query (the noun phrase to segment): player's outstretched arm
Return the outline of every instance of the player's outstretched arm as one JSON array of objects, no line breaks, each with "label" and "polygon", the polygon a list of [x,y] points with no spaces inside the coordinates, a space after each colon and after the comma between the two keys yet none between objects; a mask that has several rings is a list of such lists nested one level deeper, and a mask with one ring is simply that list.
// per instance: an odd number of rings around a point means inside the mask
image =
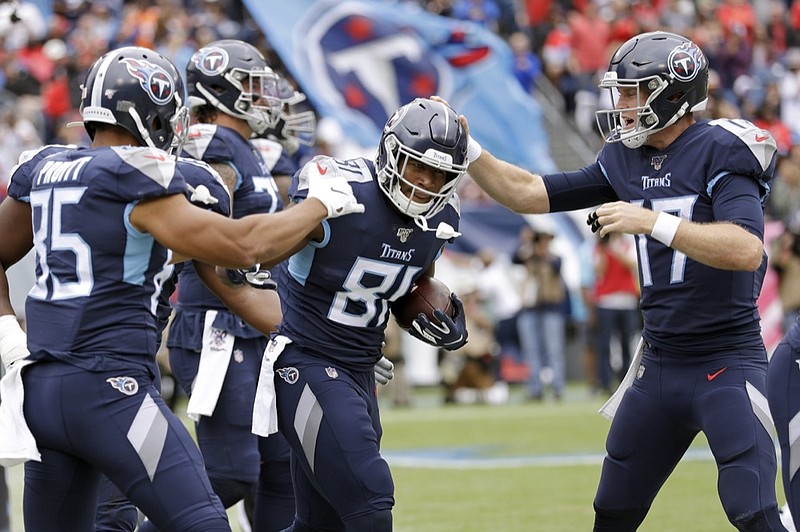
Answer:
[{"label": "player's outstretched arm", "polygon": [[306,201],[294,208],[275,213],[252,215],[237,219],[230,219],[192,205],[183,195],[170,195],[141,202],[131,211],[130,220],[136,229],[152,234],[161,244],[186,257],[190,257],[206,263],[231,268],[246,268],[258,262],[268,267],[297,247],[318,224],[328,216],[328,208],[320,201]]},{"label": "player's outstretched arm", "polygon": [[218,274],[215,266],[195,261],[194,266],[198,275],[203,282],[228,308],[232,312],[265,335],[268,336],[275,331],[282,318],[279,296],[275,290],[260,290],[244,284],[234,284],[224,281]]},{"label": "player's outstretched arm", "polygon": [[491,153],[481,149],[480,154],[468,167],[468,173],[478,185],[499,203],[518,213],[534,214],[547,213],[550,209],[548,196],[542,177],[538,175],[496,158]]}]

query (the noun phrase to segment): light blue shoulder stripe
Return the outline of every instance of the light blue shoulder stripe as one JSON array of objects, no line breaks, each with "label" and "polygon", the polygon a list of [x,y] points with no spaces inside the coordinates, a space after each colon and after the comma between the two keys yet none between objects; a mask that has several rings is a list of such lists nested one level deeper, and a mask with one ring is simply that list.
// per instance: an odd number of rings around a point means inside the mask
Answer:
[{"label": "light blue shoulder stripe", "polygon": [[708,182],[706,191],[708,196],[712,198],[712,190],[716,183],[721,179],[726,176],[732,173],[728,171],[724,171],[714,177]]},{"label": "light blue shoulder stripe", "polygon": [[145,280],[145,276],[150,260],[151,253],[154,243],[154,238],[149,234],[138,231],[130,222],[130,213],[138,202],[132,202],[127,205],[125,210],[124,221],[127,232],[126,245],[123,260],[123,281],[130,284],[143,285]]},{"label": "light blue shoulder stripe", "polygon": [[605,178],[609,184],[610,186],[611,184],[611,182],[608,176],[608,174],[605,168],[601,162],[599,161],[598,160],[598,165],[600,168]]},{"label": "light blue shoulder stripe", "polygon": [[288,264],[288,270],[291,276],[301,285],[305,286],[313,261],[316,250],[324,247],[330,242],[330,228],[328,220],[324,220],[322,223],[324,230],[324,236],[321,242],[311,241],[301,250],[290,258]]}]

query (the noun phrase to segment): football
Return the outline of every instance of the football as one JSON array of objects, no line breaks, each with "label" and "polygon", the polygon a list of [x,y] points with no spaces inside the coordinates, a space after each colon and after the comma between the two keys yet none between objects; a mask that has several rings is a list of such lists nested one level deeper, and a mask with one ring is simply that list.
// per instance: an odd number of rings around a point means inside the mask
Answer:
[{"label": "football", "polygon": [[404,329],[409,329],[412,325],[413,320],[421,313],[434,323],[439,323],[434,316],[434,309],[442,310],[447,315],[452,317],[455,309],[450,298],[451,291],[443,282],[431,277],[422,277],[412,287],[410,292],[393,303],[391,309],[399,326]]}]

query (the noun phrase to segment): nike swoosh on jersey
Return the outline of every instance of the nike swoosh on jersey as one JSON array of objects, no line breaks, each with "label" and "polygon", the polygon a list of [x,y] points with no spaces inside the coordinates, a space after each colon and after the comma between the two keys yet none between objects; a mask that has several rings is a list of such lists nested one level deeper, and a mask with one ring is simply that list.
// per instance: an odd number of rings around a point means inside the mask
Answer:
[{"label": "nike swoosh on jersey", "polygon": [[714,380],[714,379],[727,369],[727,367],[725,367],[713,373],[707,373],[707,380],[710,381]]},{"label": "nike swoosh on jersey", "polygon": [[325,175],[328,169],[324,167],[322,167],[317,161],[316,165],[318,170],[321,175]]}]

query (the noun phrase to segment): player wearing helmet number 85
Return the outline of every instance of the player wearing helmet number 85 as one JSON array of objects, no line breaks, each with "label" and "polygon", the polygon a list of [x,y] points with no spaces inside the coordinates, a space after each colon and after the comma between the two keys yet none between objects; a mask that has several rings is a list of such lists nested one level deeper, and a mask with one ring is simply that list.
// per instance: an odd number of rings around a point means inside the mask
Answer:
[{"label": "player wearing helmet number 85", "polygon": [[[315,199],[288,212],[232,220],[191,205],[186,196],[186,183],[173,156],[164,151],[183,130],[182,82],[174,66],[160,54],[144,48],[128,47],[109,52],[92,64],[83,86],[81,112],[93,146],[83,149],[55,149],[25,172],[14,173],[0,211],[2,274],[34,244],[38,275],[26,303],[28,336],[22,359],[18,345],[8,345],[7,338],[21,338],[19,329],[0,328],[0,355],[11,367],[5,383],[17,382],[16,394],[4,395],[0,410],[5,425],[16,429],[0,431],[0,460],[25,461],[24,521],[26,530],[93,530],[101,476],[105,475],[161,530],[231,530],[224,510],[206,477],[200,453],[182,422],[169,409],[154,386],[158,296],[173,252],[212,264],[243,268],[259,262],[271,265],[290,252],[307,233],[333,212],[337,216],[360,210],[345,181],[327,178],[314,182]],[[1,293],[3,315],[8,316],[7,293]],[[31,439],[17,437],[29,432]],[[14,412],[25,412],[22,420]]]},{"label": "player wearing helmet number 85", "polygon": [[[594,503],[596,531],[634,531],[642,524],[657,493],[699,432],[704,432],[719,469],[719,496],[730,523],[739,530],[782,530],[775,491],[776,459],[765,395],[767,357],[760,330],[757,301],[766,267],[763,206],[774,174],[776,145],[770,133],[745,120],[696,121],[693,112],[703,109],[707,98],[708,62],[701,49],[689,39],[672,33],[654,32],[634,36],[615,51],[599,86],[611,90],[614,108],[597,112],[598,125],[607,141],[595,162],[577,171],[540,176],[500,161],[485,151],[470,163],[469,171],[475,182],[501,203],[522,214],[564,211],[598,206],[588,222],[602,235],[614,232],[633,234],[637,241],[644,347],[632,364],[626,384],[602,411],[613,419],[606,443],[607,453]],[[472,140],[471,151],[478,153],[481,148]]]},{"label": "player wearing helmet number 85", "polygon": [[[467,135],[450,106],[420,98],[398,109],[384,126],[377,160],[316,157],[295,174],[289,194],[295,204],[305,203],[310,181],[321,175],[346,178],[359,202],[364,204],[366,215],[322,223],[307,246],[281,265],[280,293],[284,318],[265,353],[254,412],[254,431],[265,436],[278,428],[292,448],[296,509],[293,530],[391,530],[394,488],[389,466],[380,454],[381,429],[373,368],[380,357],[391,304],[409,291],[419,277],[433,275],[434,263],[447,243],[457,236],[460,206],[455,190],[467,166]],[[422,321],[422,331],[430,327],[429,342],[453,350],[466,343],[466,324],[462,313],[440,325]]]}]

